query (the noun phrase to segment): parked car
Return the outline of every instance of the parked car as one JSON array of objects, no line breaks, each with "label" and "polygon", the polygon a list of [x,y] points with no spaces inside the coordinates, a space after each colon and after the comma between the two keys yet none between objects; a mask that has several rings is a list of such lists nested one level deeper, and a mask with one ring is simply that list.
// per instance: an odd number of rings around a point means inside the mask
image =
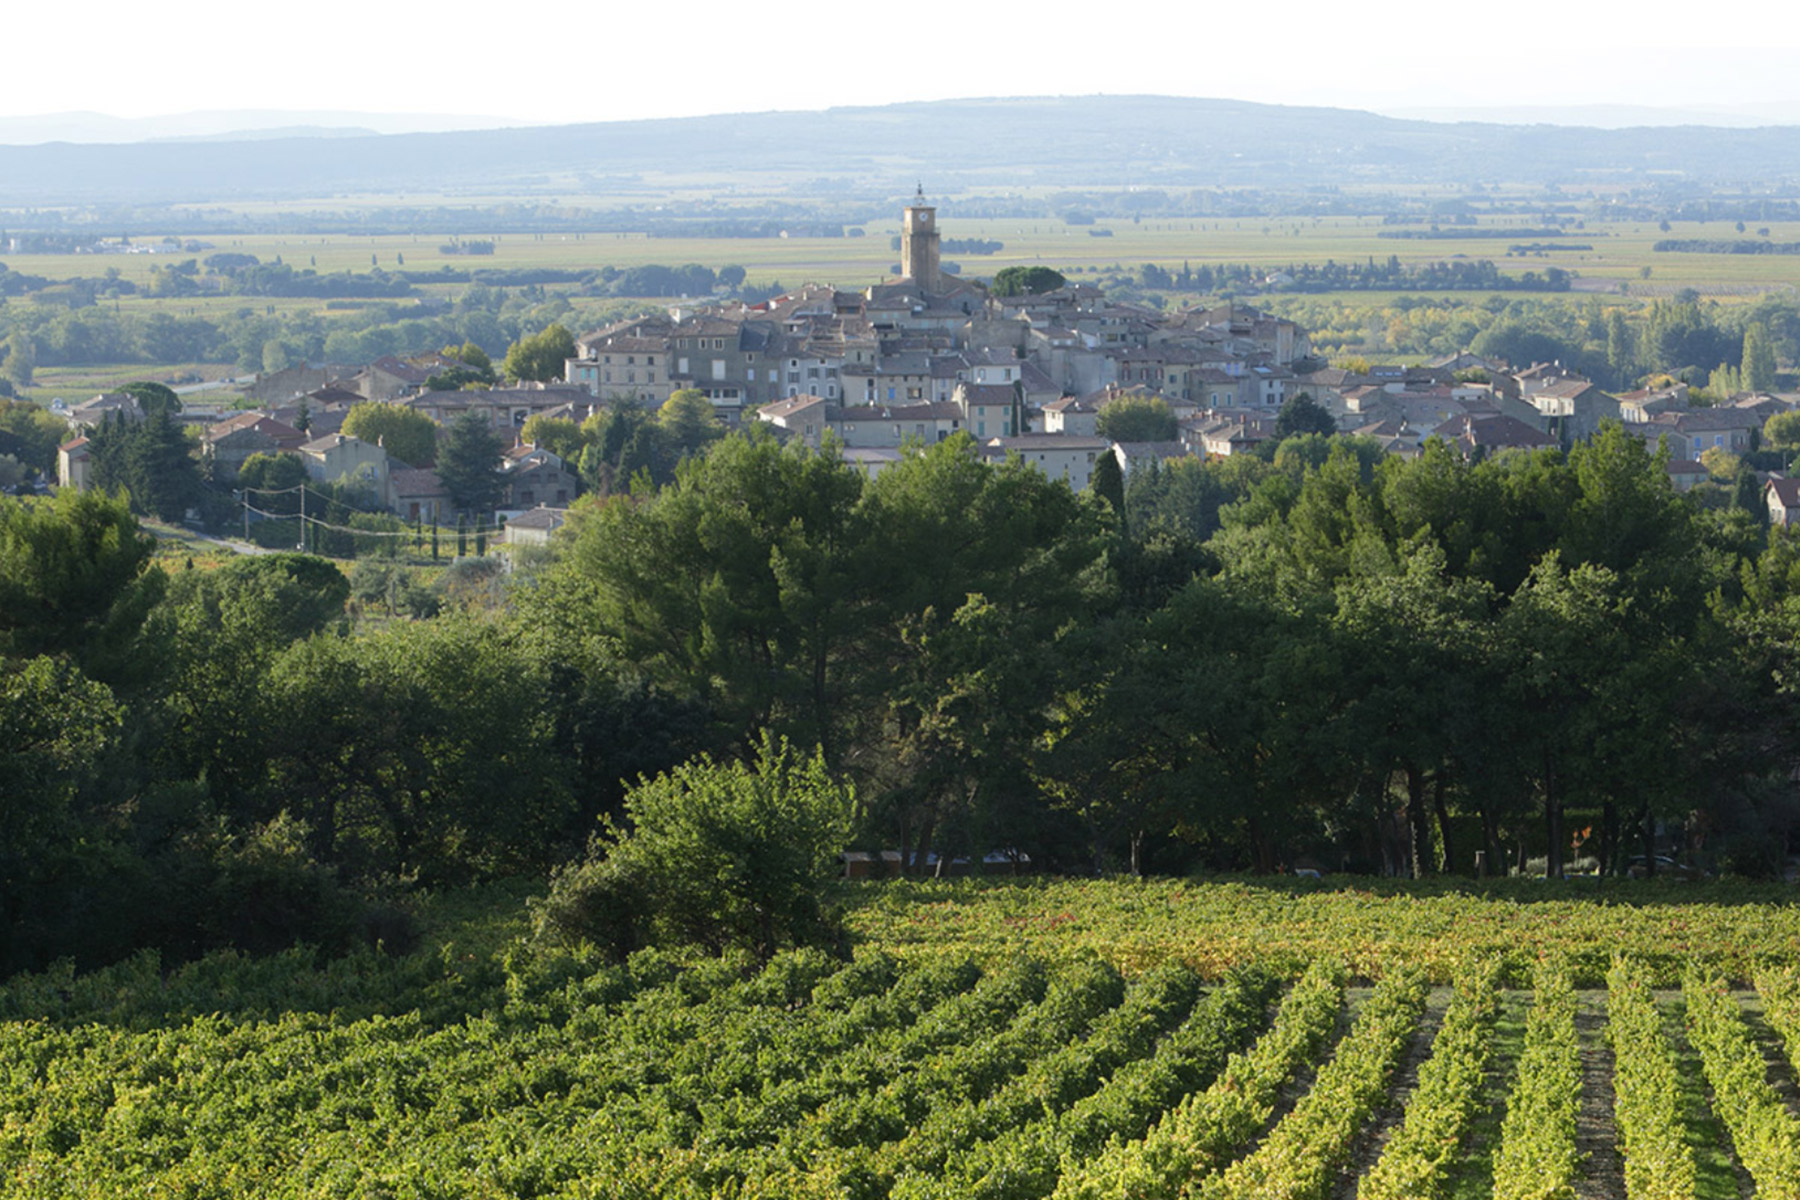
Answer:
[{"label": "parked car", "polygon": [[[1655,876],[1687,880],[1697,880],[1705,877],[1705,872],[1696,867],[1680,863],[1666,855],[1656,855],[1654,861]],[[1646,858],[1642,855],[1634,855],[1628,861],[1627,873],[1632,878],[1645,878],[1649,876],[1646,866]]]}]

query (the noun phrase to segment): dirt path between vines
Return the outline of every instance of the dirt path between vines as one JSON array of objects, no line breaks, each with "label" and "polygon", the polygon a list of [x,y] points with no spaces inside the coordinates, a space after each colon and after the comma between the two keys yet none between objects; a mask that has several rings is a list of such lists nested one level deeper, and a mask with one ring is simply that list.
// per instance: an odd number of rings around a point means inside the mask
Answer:
[{"label": "dirt path between vines", "polygon": [[1605,1039],[1606,993],[1603,989],[1577,992],[1576,1031],[1580,1042],[1582,1083],[1575,1140],[1582,1160],[1575,1193],[1582,1200],[1617,1200],[1625,1195],[1622,1158],[1617,1142],[1618,1133],[1614,1113],[1614,1055]]},{"label": "dirt path between vines", "polygon": [[1358,1135],[1352,1155],[1331,1194],[1333,1200],[1354,1200],[1360,1180],[1375,1164],[1388,1140],[1403,1121],[1405,1110],[1417,1086],[1419,1071],[1430,1056],[1432,1046],[1453,993],[1449,987],[1433,988],[1404,1057],[1396,1068],[1386,1101]]}]

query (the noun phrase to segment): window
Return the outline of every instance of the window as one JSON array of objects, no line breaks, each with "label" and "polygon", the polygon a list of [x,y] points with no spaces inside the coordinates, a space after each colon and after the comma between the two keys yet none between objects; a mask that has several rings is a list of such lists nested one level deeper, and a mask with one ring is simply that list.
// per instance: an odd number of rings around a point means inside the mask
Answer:
[{"label": "window", "polygon": [[724,348],[724,339],[713,339],[713,349],[716,351],[722,351]]}]

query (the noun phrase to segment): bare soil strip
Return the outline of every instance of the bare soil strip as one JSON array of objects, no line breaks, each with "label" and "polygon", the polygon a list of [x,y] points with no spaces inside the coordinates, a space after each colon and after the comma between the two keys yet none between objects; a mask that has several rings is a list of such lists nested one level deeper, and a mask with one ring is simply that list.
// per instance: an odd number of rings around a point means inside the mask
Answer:
[{"label": "bare soil strip", "polygon": [[1767,1063],[1766,1079],[1781,1098],[1790,1113],[1800,1119],[1800,1087],[1780,1035],[1764,1020],[1764,1006],[1760,996],[1753,992],[1738,993],[1748,1027]]},{"label": "bare soil strip", "polygon": [[1418,1027],[1397,1070],[1386,1101],[1359,1135],[1354,1151],[1332,1193],[1333,1200],[1354,1200],[1360,1180],[1379,1158],[1388,1140],[1403,1120],[1405,1110],[1416,1087],[1421,1066],[1429,1059],[1432,1045],[1453,994],[1453,988],[1432,988]]},{"label": "bare soil strip", "polygon": [[1581,1045],[1582,1084],[1576,1139],[1582,1162],[1575,1193],[1582,1200],[1621,1200],[1625,1195],[1622,1158],[1617,1142],[1613,1080],[1615,1056],[1605,1040],[1605,991],[1581,991],[1577,995],[1576,1031]]}]

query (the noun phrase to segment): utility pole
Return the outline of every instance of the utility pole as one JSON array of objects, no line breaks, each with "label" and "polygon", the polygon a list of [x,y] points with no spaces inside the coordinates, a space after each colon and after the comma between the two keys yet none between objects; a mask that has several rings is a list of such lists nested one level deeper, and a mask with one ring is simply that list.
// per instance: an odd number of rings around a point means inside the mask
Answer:
[{"label": "utility pole", "polygon": [[299,542],[298,549],[304,553],[306,549],[306,526],[305,503],[306,490],[304,482],[300,486],[299,525]]}]

